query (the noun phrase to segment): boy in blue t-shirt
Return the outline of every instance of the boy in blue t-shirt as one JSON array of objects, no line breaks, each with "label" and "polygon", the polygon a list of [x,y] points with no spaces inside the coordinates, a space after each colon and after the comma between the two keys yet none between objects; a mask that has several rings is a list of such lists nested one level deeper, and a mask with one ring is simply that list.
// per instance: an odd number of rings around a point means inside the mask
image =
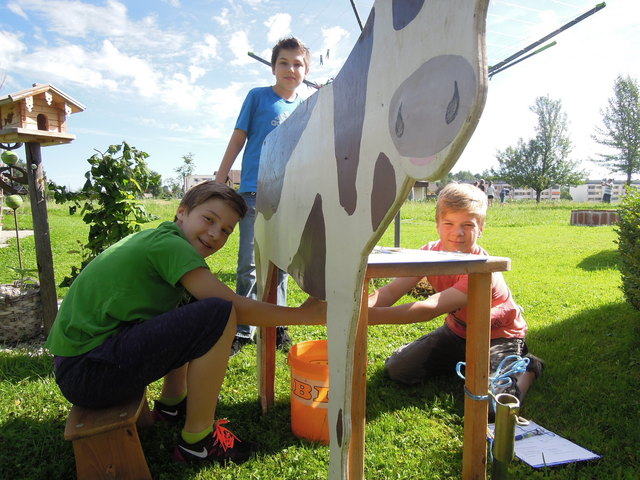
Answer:
[{"label": "boy in blue t-shirt", "polygon": [[[241,177],[239,192],[247,203],[248,209],[247,215],[241,220],[239,226],[240,230],[236,293],[256,299],[256,282],[254,248],[254,231],[256,196],[261,148],[266,136],[289,116],[302,101],[296,92],[309,70],[310,52],[302,42],[294,37],[281,39],[273,48],[271,58],[272,72],[275,77],[275,85],[251,89],[243,104],[233,132],[215,179],[219,183],[226,182],[232,166],[244,146],[244,153],[242,158]],[[232,349],[232,354],[237,353],[242,346],[252,341],[256,329],[247,325],[239,325]],[[287,274],[279,271],[277,298],[278,305],[286,305]],[[279,347],[288,347],[291,342],[285,327],[278,327],[277,340]]]},{"label": "boy in blue t-shirt", "polygon": [[[173,455],[176,460],[197,462],[209,460],[243,462],[255,452],[257,447],[253,442],[242,441],[223,426],[228,421],[221,419],[214,423],[216,407],[238,321],[259,326],[274,326],[284,324],[323,324],[324,304],[313,300],[296,309],[256,301],[236,294],[212,274],[204,259],[222,248],[247,209],[243,200],[231,187],[210,181],[194,186],[182,199],[173,222],[164,222],[156,228],[144,230],[126,237],[94,258],[74,281],[63,301],[45,346],[54,355],[55,377],[62,393],[71,403],[87,408],[105,408],[123,403],[141,394],[146,386],[160,378],[164,379],[160,400],[156,400],[153,413],[156,420],[185,421]],[[185,295],[193,300],[184,302]]]}]

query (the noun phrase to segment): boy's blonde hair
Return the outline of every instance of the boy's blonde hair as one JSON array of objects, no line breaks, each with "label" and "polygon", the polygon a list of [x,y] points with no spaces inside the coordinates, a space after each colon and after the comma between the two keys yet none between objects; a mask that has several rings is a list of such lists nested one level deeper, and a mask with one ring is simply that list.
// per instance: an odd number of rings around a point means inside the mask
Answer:
[{"label": "boy's blonde hair", "polygon": [[219,198],[230,207],[242,218],[246,215],[247,210],[247,206],[245,201],[235,190],[227,185],[213,181],[205,181],[190,188],[181,200],[180,205],[185,207],[188,213],[194,208],[212,198]]},{"label": "boy's blonde hair", "polygon": [[271,62],[272,67],[275,67],[275,65],[281,50],[295,50],[302,54],[304,57],[306,69],[309,70],[311,58],[310,50],[305,46],[303,42],[295,37],[291,36],[291,37],[282,38],[278,42],[272,49]]},{"label": "boy's blonde hair", "polygon": [[482,229],[485,225],[488,201],[485,193],[474,185],[454,182],[446,185],[441,191],[438,196],[436,208],[436,222],[448,211],[462,211],[467,212],[476,217]]}]

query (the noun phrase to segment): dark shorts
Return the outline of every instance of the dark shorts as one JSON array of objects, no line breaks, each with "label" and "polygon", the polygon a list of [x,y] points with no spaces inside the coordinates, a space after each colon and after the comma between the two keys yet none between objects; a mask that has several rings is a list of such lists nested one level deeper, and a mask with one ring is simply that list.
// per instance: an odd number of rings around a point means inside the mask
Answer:
[{"label": "dark shorts", "polygon": [[56,357],[56,380],[64,396],[73,404],[88,408],[103,408],[124,402],[140,394],[147,385],[163,377],[169,372],[207,353],[219,340],[228,322],[232,306],[230,302],[215,298],[211,298],[188,304],[144,322],[125,326],[120,332],[86,354],[74,357]]},{"label": "dark shorts", "polygon": [[[435,376],[455,374],[457,362],[465,362],[466,348],[466,340],[452,332],[447,326],[443,325],[435,330],[400,348],[386,359],[385,370],[392,380],[409,385],[419,384]],[[504,358],[509,355],[525,356],[528,352],[525,340],[520,338],[498,338],[490,340],[490,375],[492,376]]]}]

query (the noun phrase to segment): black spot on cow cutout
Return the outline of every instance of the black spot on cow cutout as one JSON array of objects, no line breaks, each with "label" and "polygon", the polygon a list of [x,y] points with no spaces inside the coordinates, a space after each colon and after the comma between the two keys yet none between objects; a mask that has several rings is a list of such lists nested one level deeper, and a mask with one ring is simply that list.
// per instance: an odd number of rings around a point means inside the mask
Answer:
[{"label": "black spot on cow cutout", "polygon": [[401,30],[414,20],[424,5],[424,0],[393,0],[392,6],[393,26],[396,31]]},{"label": "black spot on cow cutout", "polygon": [[375,165],[371,198],[371,215],[372,231],[376,231],[395,200],[396,194],[396,176],[394,168],[389,159],[384,153],[380,153]]},{"label": "black spot on cow cutout", "polygon": [[322,300],[326,299],[325,277],[326,259],[326,234],[324,216],[322,208],[322,198],[320,194],[316,194],[314,203],[306,221],[297,251],[287,269],[301,288],[312,296]]},{"label": "black spot on cow cutout", "polygon": [[375,19],[375,13],[373,9],[357,42],[341,70],[333,82],[335,154],[338,182],[338,189],[340,204],[348,214],[352,215],[356,208],[357,202],[356,180],[360,157],[360,150],[363,124],[365,115],[365,108],[369,65],[373,46],[373,27]]}]

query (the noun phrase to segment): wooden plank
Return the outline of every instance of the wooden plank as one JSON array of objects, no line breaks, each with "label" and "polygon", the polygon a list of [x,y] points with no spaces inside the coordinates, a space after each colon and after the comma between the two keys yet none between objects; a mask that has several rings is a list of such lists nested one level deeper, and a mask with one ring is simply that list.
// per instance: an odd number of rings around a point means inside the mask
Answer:
[{"label": "wooden plank", "polygon": [[432,262],[432,263],[421,260],[419,256],[408,262],[399,261],[395,262],[375,263],[377,256],[382,254],[369,255],[369,262],[366,275],[371,278],[394,278],[398,276],[417,276],[458,274],[487,273],[511,270],[511,259],[503,257],[485,257],[487,261],[472,261]]},{"label": "wooden plank", "polygon": [[[489,354],[490,332],[491,280],[490,273],[469,274],[468,307],[468,319],[467,326],[465,384],[467,391],[474,395],[485,396],[489,393]],[[465,400],[463,462],[463,480],[482,480],[486,478],[487,455],[486,439],[488,408],[488,401],[472,399],[467,393]]]},{"label": "wooden plank", "polygon": [[364,479],[365,434],[366,420],[366,394],[367,372],[368,328],[368,279],[365,279],[362,297],[359,322],[355,340],[354,369],[352,383],[352,434],[349,452],[349,480],[355,480]]},{"label": "wooden plank", "polygon": [[69,143],[77,137],[71,134],[55,132],[49,132],[32,129],[18,128],[10,127],[0,130],[0,142],[5,143],[15,143],[19,142],[28,143],[38,143],[42,146],[56,145]]}]

